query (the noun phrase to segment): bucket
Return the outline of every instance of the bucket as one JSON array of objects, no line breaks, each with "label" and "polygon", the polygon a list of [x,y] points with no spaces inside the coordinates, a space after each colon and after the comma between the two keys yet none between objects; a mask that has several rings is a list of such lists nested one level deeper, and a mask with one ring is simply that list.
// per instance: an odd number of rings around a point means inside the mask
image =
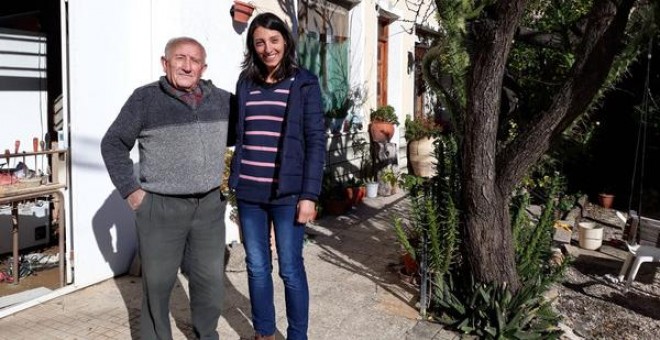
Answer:
[{"label": "bucket", "polygon": [[370,198],[374,198],[377,197],[378,193],[378,189],[379,185],[378,182],[374,182],[376,183],[367,183],[366,186],[366,197]]},{"label": "bucket", "polygon": [[594,222],[579,222],[579,246],[584,249],[591,250],[595,250],[601,247],[602,243],[603,233],[603,226],[598,225]]}]

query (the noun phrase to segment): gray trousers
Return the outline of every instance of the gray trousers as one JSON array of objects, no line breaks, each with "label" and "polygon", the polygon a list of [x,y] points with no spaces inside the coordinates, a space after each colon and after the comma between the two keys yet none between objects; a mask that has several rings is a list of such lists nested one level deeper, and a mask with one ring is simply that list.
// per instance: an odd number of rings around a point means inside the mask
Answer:
[{"label": "gray trousers", "polygon": [[140,335],[143,340],[160,339],[172,339],[169,317],[169,301],[176,280],[179,267],[183,267],[188,278],[193,329],[199,339],[218,339],[217,327],[222,308],[224,290],[223,276],[225,241],[224,215],[226,203],[217,189],[206,194],[183,196],[170,196],[148,193],[136,211],[136,223],[138,234],[139,250],[142,266],[143,298],[140,325]]}]

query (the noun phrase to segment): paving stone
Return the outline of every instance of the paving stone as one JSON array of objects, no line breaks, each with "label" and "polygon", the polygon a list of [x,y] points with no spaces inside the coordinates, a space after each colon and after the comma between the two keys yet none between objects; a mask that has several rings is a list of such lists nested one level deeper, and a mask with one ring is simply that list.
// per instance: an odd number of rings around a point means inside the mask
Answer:
[{"label": "paving stone", "polygon": [[[391,263],[396,262],[398,247],[392,226],[392,215],[403,215],[408,202],[400,194],[384,198],[366,199],[363,205],[343,216],[323,218],[308,227],[309,242],[305,244],[304,253],[310,289],[310,339],[377,339],[381,340],[424,339],[454,340],[450,334],[440,328],[435,330],[427,323],[419,322],[415,305],[417,301],[415,290],[402,284],[392,270]],[[141,283],[139,277],[123,276],[102,282],[0,319],[0,340],[33,339],[128,339],[137,340],[141,305]],[[246,271],[226,272],[224,284],[226,289],[225,304],[218,328],[221,339],[251,339],[253,335]],[[171,321],[173,338],[183,340],[191,337],[191,329],[186,278],[179,278],[171,302]],[[286,321],[283,285],[277,273],[278,267],[275,261],[273,271],[277,320],[277,339],[284,339],[286,335]],[[235,268],[241,266],[236,255]],[[422,327],[428,328],[422,337]]]},{"label": "paving stone", "polygon": [[418,321],[414,327],[407,331],[405,335],[406,339],[414,340],[419,339],[433,339],[439,332],[441,328],[434,324],[428,322],[422,321]]}]

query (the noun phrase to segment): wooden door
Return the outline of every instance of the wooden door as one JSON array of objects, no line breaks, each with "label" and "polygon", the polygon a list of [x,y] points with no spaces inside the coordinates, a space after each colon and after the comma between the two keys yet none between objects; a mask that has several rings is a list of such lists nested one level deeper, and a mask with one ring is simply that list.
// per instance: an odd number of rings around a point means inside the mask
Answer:
[{"label": "wooden door", "polygon": [[388,22],[381,19],[378,24],[378,37],[377,60],[377,100],[378,106],[382,106],[387,105],[387,88],[388,86],[387,81],[388,75],[387,71],[388,65],[387,59],[388,51]]}]

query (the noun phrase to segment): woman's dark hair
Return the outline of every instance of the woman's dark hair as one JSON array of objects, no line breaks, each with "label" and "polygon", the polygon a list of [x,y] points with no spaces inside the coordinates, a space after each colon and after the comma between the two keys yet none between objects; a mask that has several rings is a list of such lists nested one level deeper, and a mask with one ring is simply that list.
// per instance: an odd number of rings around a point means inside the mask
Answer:
[{"label": "woman's dark hair", "polygon": [[298,67],[296,59],[296,51],[295,42],[291,33],[286,23],[277,16],[271,13],[266,12],[258,15],[252,20],[248,30],[246,46],[247,48],[242,64],[243,74],[249,79],[258,83],[263,83],[268,72],[266,67],[256,53],[254,45],[254,31],[259,27],[277,31],[281,34],[284,39],[285,45],[284,55],[281,62],[274,75],[275,79],[282,79],[293,74]]}]

